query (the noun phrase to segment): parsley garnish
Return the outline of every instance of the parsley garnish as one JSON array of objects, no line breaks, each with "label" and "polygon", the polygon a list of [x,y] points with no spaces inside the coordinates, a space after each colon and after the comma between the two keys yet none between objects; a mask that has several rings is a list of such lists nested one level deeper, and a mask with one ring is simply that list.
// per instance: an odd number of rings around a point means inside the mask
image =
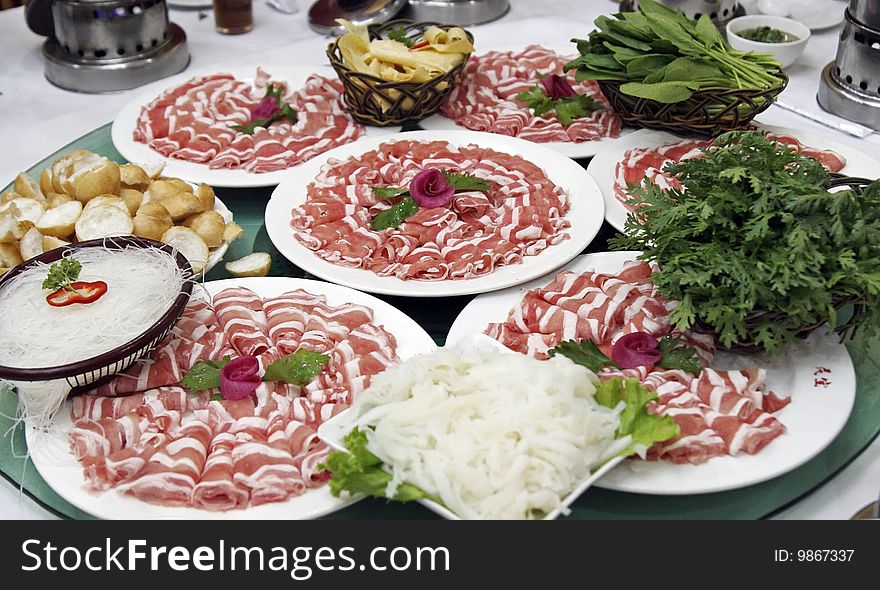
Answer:
[{"label": "parsley garnish", "polygon": [[81,271],[81,263],[72,257],[66,257],[50,265],[47,277],[42,283],[42,289],[54,291],[62,288],[70,292],[79,293],[70,285],[78,278]]},{"label": "parsley garnish", "polygon": [[390,30],[387,36],[391,40],[397,41],[404,44],[408,48],[413,46],[415,42],[407,37],[406,30],[403,26]]}]

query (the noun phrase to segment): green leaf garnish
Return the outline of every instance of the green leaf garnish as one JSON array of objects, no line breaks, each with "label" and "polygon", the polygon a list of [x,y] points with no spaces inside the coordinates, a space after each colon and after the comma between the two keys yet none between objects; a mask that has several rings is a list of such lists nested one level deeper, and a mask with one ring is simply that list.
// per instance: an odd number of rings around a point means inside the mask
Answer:
[{"label": "green leaf garnish", "polygon": [[661,354],[661,360],[657,362],[657,366],[667,369],[673,370],[677,369],[692,373],[698,373],[702,371],[702,367],[695,349],[686,345],[681,339],[667,336],[659,340],[658,352]]},{"label": "green leaf garnish", "polygon": [[372,186],[372,190],[376,197],[380,199],[391,199],[409,194],[409,190],[405,188],[389,187],[382,187]]},{"label": "green leaf garnish", "polygon": [[77,280],[81,271],[81,263],[74,258],[70,257],[66,257],[61,259],[56,263],[50,265],[47,277],[42,283],[42,289],[54,291],[62,288],[72,292],[79,293],[71,287],[71,283]]},{"label": "green leaf garnish", "polygon": [[372,229],[379,231],[391,228],[396,228],[408,218],[419,211],[419,206],[409,195],[399,203],[386,210],[379,213],[372,219],[371,225]]},{"label": "green leaf garnish", "polygon": [[554,108],[557,118],[563,126],[567,126],[571,124],[574,119],[587,116],[593,112],[602,108],[602,104],[587,95],[576,95],[574,96],[554,101]]},{"label": "green leaf garnish", "polygon": [[586,116],[604,107],[599,102],[586,95],[576,95],[566,98],[554,100],[547,96],[539,85],[536,85],[528,91],[521,92],[515,97],[519,100],[526,103],[527,107],[531,109],[536,116],[542,116],[554,110],[557,118],[564,127],[570,125],[574,119]]},{"label": "green leaf garnish", "polygon": [[[684,331],[698,323],[712,329],[723,348],[744,342],[753,343],[771,353],[794,340],[801,328],[827,322],[835,329],[851,337],[857,328],[865,338],[876,332],[880,319],[880,182],[874,182],[861,191],[846,188],[829,193],[832,177],[818,160],[769,139],[759,132],[733,132],[719,136],[701,156],[665,166],[664,171],[680,180],[681,188],[667,188],[647,179],[630,190],[638,213],[627,218],[625,234],[611,240],[613,249],[642,250],[641,260],[658,263],[659,269],[651,278],[664,298],[680,302],[670,315],[673,326]],[[859,301],[851,318],[837,313],[837,307],[845,300]]]},{"label": "green leaf garnish", "polygon": [[488,182],[473,175],[457,173],[452,171],[444,170],[443,173],[446,179],[447,183],[455,188],[456,192],[463,191],[488,191],[492,188]]},{"label": "green leaf garnish", "polygon": [[406,29],[402,26],[396,28],[389,31],[386,37],[391,40],[397,41],[404,44],[408,48],[413,46],[415,42],[407,37]]},{"label": "green leaf garnish", "polygon": [[297,385],[304,385],[313,380],[330,360],[329,356],[306,349],[299,349],[292,354],[279,358],[267,367],[263,377],[263,381],[280,381]]},{"label": "green leaf garnish", "polygon": [[298,119],[298,114],[288,103],[282,103],[282,88],[279,84],[277,88],[274,83],[270,83],[267,88],[264,98],[274,98],[280,109],[270,117],[252,120],[248,123],[243,125],[233,125],[232,128],[244,134],[252,135],[258,127],[268,128],[272,123],[281,119],[285,118],[292,123],[296,123]]},{"label": "green leaf garnish", "polygon": [[660,416],[649,413],[647,407],[650,402],[657,399],[657,394],[649,390],[636,379],[626,378],[615,378],[607,380],[600,380],[596,385],[595,399],[599,404],[609,408],[616,408],[621,401],[626,405],[620,415],[620,422],[615,437],[632,436],[632,444],[617,456],[627,456],[651,447],[655,444],[675,437],[680,434],[679,426],[671,416]]},{"label": "green leaf garnish", "polygon": [[207,360],[196,363],[186,374],[180,382],[181,386],[192,391],[198,391],[220,387],[220,370],[231,361],[230,355],[226,355],[220,361]]},{"label": "green leaf garnish", "polygon": [[[367,449],[367,437],[364,431],[355,428],[342,439],[347,451],[334,451],[329,454],[325,463],[317,467],[330,471],[332,475],[329,486],[332,495],[337,497],[344,491],[354,494],[361,493],[373,497],[384,498],[387,487],[392,478],[391,474],[382,469],[382,461]],[[403,482],[398,485],[394,496],[389,499],[404,502],[427,498],[443,505],[441,500],[413,485]]]},{"label": "green leaf garnish", "polygon": [[[572,39],[581,55],[564,66],[565,71],[576,70],[576,81],[594,80],[620,82],[620,93],[666,104],[674,104],[689,100],[695,91],[706,89],[743,89],[762,90],[781,86],[781,65],[768,53],[741,52],[732,48],[726,43],[708,14],[694,20],[653,0],[638,3],[638,11],[620,13],[595,19],[595,28],[586,39]],[[720,100],[708,100],[703,107],[712,115],[729,112],[730,105]],[[756,105],[743,103],[732,107],[743,114],[754,109]],[[757,99],[758,105],[765,105],[774,98],[770,95]]]},{"label": "green leaf garnish", "polygon": [[589,369],[595,373],[601,369],[608,366],[618,368],[598,347],[592,340],[586,339],[578,341],[570,340],[561,342],[554,348],[547,352],[551,357],[559,354],[568,358],[574,362]]}]

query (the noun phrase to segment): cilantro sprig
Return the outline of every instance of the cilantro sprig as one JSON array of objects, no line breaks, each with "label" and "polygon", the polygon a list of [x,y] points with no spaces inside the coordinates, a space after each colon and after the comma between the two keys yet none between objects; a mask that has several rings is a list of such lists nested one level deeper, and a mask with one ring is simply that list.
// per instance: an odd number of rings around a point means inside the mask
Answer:
[{"label": "cilantro sprig", "polygon": [[57,291],[59,289],[64,289],[75,293],[79,293],[70,285],[79,278],[82,267],[80,262],[72,257],[64,257],[57,262],[50,265],[47,276],[42,283],[41,287],[45,290]]},{"label": "cilantro sprig", "polygon": [[408,48],[412,47],[416,43],[407,37],[406,29],[402,26],[400,26],[389,31],[387,35],[388,39],[392,40],[397,41],[404,44]]},{"label": "cilantro sprig", "polygon": [[543,116],[553,111],[560,123],[564,126],[570,125],[574,119],[586,116],[602,108],[602,104],[588,96],[576,94],[568,98],[553,99],[545,93],[541,86],[537,84],[530,89],[519,93],[516,98],[524,103],[533,111],[536,116]]}]

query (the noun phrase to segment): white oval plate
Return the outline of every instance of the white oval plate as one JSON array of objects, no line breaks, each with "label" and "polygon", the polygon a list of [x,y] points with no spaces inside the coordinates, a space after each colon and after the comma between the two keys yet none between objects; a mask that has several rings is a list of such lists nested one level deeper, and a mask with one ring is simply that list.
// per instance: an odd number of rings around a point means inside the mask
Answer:
[{"label": "white oval plate", "polygon": [[[265,223],[271,241],[286,258],[305,271],[329,281],[369,292],[412,297],[438,297],[480,293],[504,288],[545,274],[564,264],[582,252],[600,230],[605,207],[598,186],[585,170],[573,161],[537,144],[504,136],[470,131],[455,131],[445,132],[421,131],[376,138],[366,138],[335,148],[288,172],[288,176],[275,190],[266,208]],[[306,201],[308,184],[314,180],[323,165],[330,159],[341,160],[364,153],[386,142],[402,139],[417,141],[446,141],[455,146],[474,144],[521,157],[543,169],[550,180],[568,192],[572,206],[567,216],[571,223],[570,238],[546,249],[538,255],[524,257],[523,263],[503,266],[487,275],[471,279],[434,281],[404,280],[394,277],[382,277],[369,270],[345,267],[325,261],[297,241],[290,226],[291,210]]]},{"label": "white oval plate", "polygon": [[[240,519],[305,519],[316,518],[338,510],[362,498],[358,497],[334,498],[327,485],[310,489],[301,495],[286,501],[224,512],[214,512],[188,507],[167,507],[150,504],[112,490],[97,495],[85,489],[81,466],[69,451],[67,434],[71,427],[70,412],[71,402],[67,401],[54,430],[48,434],[37,433],[31,426],[25,429],[27,443],[31,458],[43,479],[64,499],[81,510],[99,518],[112,519],[203,519],[221,520]],[[204,283],[204,287],[211,296],[226,288],[238,286],[247,287],[262,297],[271,297],[293,289],[302,288],[312,293],[325,295],[330,305],[353,303],[367,306],[374,310],[376,323],[382,325],[397,338],[399,356],[403,359],[434,350],[435,344],[431,338],[416,322],[394,307],[372,296],[340,286],[318,281],[280,277],[226,279]]]},{"label": "white oval plate", "polygon": [[[573,142],[547,142],[538,144],[553,150],[568,158],[588,158],[600,153],[618,138],[603,138],[596,141],[590,141],[577,143]],[[540,43],[526,43],[485,47],[480,45],[480,54],[486,53],[490,51],[521,51],[528,45],[537,44],[553,51],[558,55],[577,57],[578,53],[574,44],[566,45],[560,45],[556,42]],[[422,129],[438,131],[453,131],[457,130],[470,131],[465,127],[439,113],[437,113],[417,123]],[[632,129],[622,128],[620,134],[622,136],[631,133]]]},{"label": "white oval plate", "polygon": [[[328,77],[336,77],[331,67],[324,65],[305,66],[262,64],[256,63],[252,65],[238,66],[224,69],[216,67],[205,70],[183,73],[146,86],[144,90],[122,108],[114,120],[111,129],[111,137],[114,145],[121,155],[130,161],[150,165],[165,163],[163,175],[181,178],[190,182],[208,184],[215,187],[230,187],[243,188],[273,186],[279,184],[288,172],[296,167],[265,173],[253,173],[240,169],[212,169],[206,164],[181,160],[163,156],[145,144],[135,141],[132,137],[141,108],[167,89],[180,84],[194,77],[224,72],[231,74],[237,79],[252,83],[258,67],[262,67],[275,79],[286,81],[293,88],[301,87],[310,75],[316,74]],[[400,131],[400,127],[384,128],[367,126],[365,137],[383,136]]]},{"label": "white oval plate", "polygon": [[[626,492],[665,495],[682,495],[718,492],[745,487],[777,477],[797,468],[816,456],[834,440],[846,424],[855,401],[856,380],[853,366],[847,350],[835,337],[817,333],[806,340],[792,345],[775,357],[769,358],[721,353],[712,366],[719,368],[758,366],[767,369],[767,386],[782,396],[791,395],[793,401],[776,415],[788,430],[757,454],[717,457],[699,465],[681,465],[663,461],[626,461],[594,484],[598,487]],[[552,277],[544,277],[514,288],[479,296],[469,303],[454,322],[447,337],[447,343],[458,342],[473,332],[482,332],[489,323],[505,321],[508,313],[521,299],[524,291],[546,285]],[[636,258],[638,252],[606,252],[580,256],[564,268],[577,272],[596,271],[606,273],[617,273],[625,261]],[[814,373],[818,367],[828,368],[831,384],[826,388],[814,387]]]},{"label": "white oval plate", "polygon": [[[614,194],[615,174],[616,164],[622,160],[626,151],[635,148],[653,148],[667,143],[679,141],[685,138],[667,132],[645,129],[640,129],[615,140],[591,160],[587,169],[599,185],[605,202],[605,216],[609,224],[619,231],[623,232],[628,211]],[[823,135],[791,128],[768,125],[756,121],[758,128],[772,133],[788,135],[796,138],[802,143],[812,148],[835,151],[846,158],[846,165],[841,172],[848,175],[870,178],[875,178],[880,170],[880,162],[852,147],[838,142]]]}]

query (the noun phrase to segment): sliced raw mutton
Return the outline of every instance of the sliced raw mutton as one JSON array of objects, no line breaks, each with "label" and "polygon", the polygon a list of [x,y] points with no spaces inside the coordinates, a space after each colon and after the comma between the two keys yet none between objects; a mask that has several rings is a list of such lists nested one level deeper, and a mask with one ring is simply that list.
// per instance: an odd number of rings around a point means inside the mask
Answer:
[{"label": "sliced raw mutton", "polygon": [[[498,133],[540,143],[553,142],[587,142],[620,135],[621,120],[613,111],[595,81],[576,82],[573,73],[564,73],[563,66],[570,60],[538,45],[530,45],[520,52],[506,51],[490,51],[480,56],[472,57],[465,67],[461,82],[452,92],[441,108],[441,114],[472,130]],[[515,95],[529,90],[539,83],[540,76],[557,75],[566,77],[577,94],[586,95],[602,103],[606,107],[587,116],[575,119],[567,127],[561,124],[553,112],[538,117]]]},{"label": "sliced raw mutton", "polygon": [[[552,182],[540,168],[520,157],[476,146],[454,147],[444,141],[422,142],[401,140],[382,144],[379,148],[345,160],[328,162],[308,189],[307,201],[292,211],[291,227],[297,240],[324,260],[343,266],[370,270],[379,275],[421,280],[451,280],[468,279],[488,274],[500,266],[520,263],[525,256],[533,256],[569,237],[567,213],[570,207],[567,193]],[[488,191],[459,192],[445,207],[423,208],[395,228],[378,231],[371,229],[372,217],[393,205],[377,198],[371,188],[377,186],[406,187],[415,175],[428,167],[477,176],[492,186]]]},{"label": "sliced raw mutton", "polygon": [[[205,164],[212,168],[243,169],[253,173],[263,173],[282,170],[306,161],[325,151],[355,140],[364,133],[364,127],[353,120],[344,107],[341,82],[316,75],[309,76],[302,88],[291,91],[284,82],[273,81],[267,72],[259,69],[253,85],[224,74],[194,78],[165,92],[141,109],[133,135],[133,140],[145,144],[166,157]],[[284,87],[282,100],[297,112],[297,120],[294,124],[285,119],[272,123],[268,128],[258,127],[253,135],[243,133],[233,128],[251,121],[251,109],[261,101],[270,82]]]},{"label": "sliced raw mutton", "polygon": [[613,344],[622,335],[636,331],[649,333],[657,339],[670,335],[678,337],[694,349],[704,368],[696,375],[682,371],[643,366],[635,369],[603,369],[597,374],[601,380],[619,377],[637,379],[659,396],[649,410],[658,414],[671,416],[680,427],[680,436],[649,449],[647,459],[697,464],[717,456],[756,453],[785,431],[784,425],[773,415],[789,403],[789,398],[780,398],[764,386],[765,372],[762,368],[722,371],[710,368],[715,352],[714,339],[708,334],[684,332],[671,328],[669,314],[678,304],[661,297],[651,280],[652,268],[646,263],[628,262],[618,274],[561,272],[545,287],[527,291],[504,323],[490,324],[484,332],[514,351],[543,359],[549,358],[548,351],[564,340],[590,339],[610,358]]},{"label": "sliced raw mutton", "polygon": [[[702,150],[710,146],[712,140],[694,140],[688,139],[661,145],[655,148],[633,148],[626,151],[622,160],[615,165],[613,190],[616,197],[629,210],[634,210],[637,206],[631,202],[630,186],[641,186],[646,179],[665,189],[681,187],[680,181],[662,170],[666,165],[688,159],[702,156]],[[817,160],[831,172],[839,172],[846,166],[846,158],[830,150],[822,150],[805,146],[793,137],[767,133],[767,137]]]},{"label": "sliced raw mutton", "polygon": [[[316,437],[318,425],[348,407],[375,374],[398,362],[396,338],[375,322],[372,309],[350,303],[331,305],[325,297],[300,289],[264,300],[248,289],[231,288],[218,293],[211,301],[194,297],[167,340],[137,367],[73,401],[70,448],[82,465],[87,488],[97,491],[116,489],[146,502],[169,506],[188,506],[211,511],[223,511],[285,500],[326,482],[328,476],[320,467],[330,449]],[[215,391],[188,392],[178,385],[181,378],[198,360],[219,360],[224,355],[256,354],[264,369],[270,362],[304,347],[324,353],[330,358],[322,372],[306,386],[264,382],[253,395],[236,401],[214,399]]]}]

